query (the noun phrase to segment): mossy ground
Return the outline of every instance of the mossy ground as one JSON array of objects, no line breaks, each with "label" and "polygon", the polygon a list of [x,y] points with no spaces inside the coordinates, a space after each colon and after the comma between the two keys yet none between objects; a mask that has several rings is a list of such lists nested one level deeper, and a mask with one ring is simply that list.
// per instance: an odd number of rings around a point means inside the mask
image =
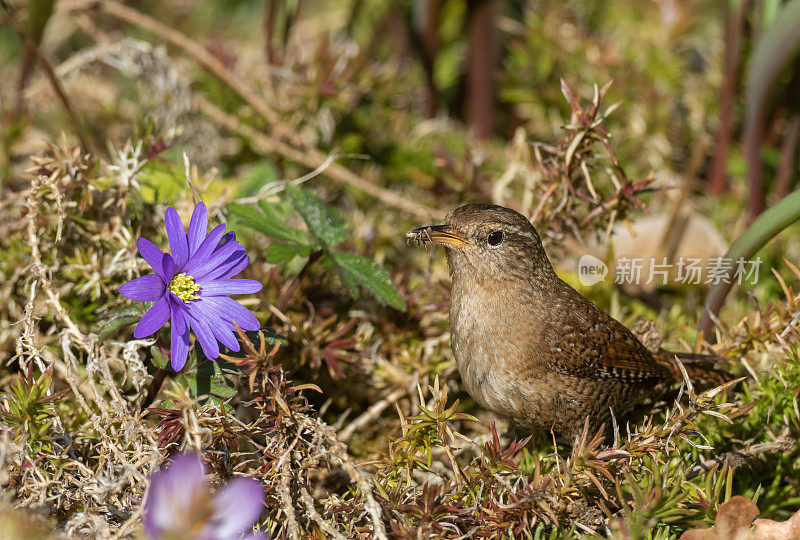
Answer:
[{"label": "mossy ground", "polygon": [[[554,446],[549,434],[518,434],[475,405],[463,389],[450,351],[447,313],[449,282],[442,253],[406,245],[405,233],[464,201],[495,201],[535,216],[554,262],[570,256],[568,240],[602,238],[612,224],[674,209],[678,185],[697,182],[682,210],[708,216],[729,242],[744,228],[744,166],[737,147],[732,154],[730,193],[712,198],[702,186],[704,167],[691,171],[692,150],[714,137],[723,48],[721,14],[705,2],[665,15],[655,2],[535,2],[502,12],[496,137],[480,142],[445,104],[457,104],[466,44],[462,31],[466,1],[444,2],[439,60],[434,73],[442,99],[440,116],[424,119],[423,68],[395,31],[378,40],[372,33],[390,8],[408,14],[411,2],[368,1],[370,9],[348,10],[357,2],[310,1],[294,20],[287,1],[287,41],[272,40],[282,66],[269,68],[264,61],[263,3],[246,0],[222,4],[201,0],[189,14],[183,4],[140,2],[129,8],[60,2],[40,45],[77,116],[82,141],[41,70],[34,70],[24,95],[25,111],[11,111],[23,48],[10,25],[0,23],[0,59],[2,104],[0,161],[0,536],[25,538],[80,534],[102,537],[141,535],[142,504],[150,475],[178,448],[201,451],[215,483],[243,473],[262,479],[269,496],[260,525],[277,537],[570,537],[667,538],[714,523],[720,504],[738,494],[756,500],[763,518],[784,521],[800,508],[798,330],[800,245],[793,227],[764,247],[759,284],[735,289],[722,310],[713,349],[728,358],[725,368],[747,379],[723,391],[684,388],[680,395],[654,404],[652,416],[615,442],[589,434],[573,449]],[[180,376],[165,370],[162,346],[168,338],[134,340],[131,324],[143,310],[117,294],[119,285],[149,270],[134,249],[139,235],[166,247],[163,210],[174,205],[186,219],[197,199],[208,203],[213,222],[230,222],[253,261],[244,276],[264,283],[263,291],[243,301],[276,340],[249,334],[253,346],[211,381],[212,399],[198,399],[197,364]],[[232,208],[264,201],[295,231],[307,228],[283,192],[285,181],[299,180],[341,216],[348,233],[335,249],[368,257],[387,272],[407,309],[397,310],[375,296],[305,248],[289,253]],[[655,321],[666,346],[681,350],[693,345],[705,288],[657,290],[659,308],[606,282],[581,291],[630,327],[642,316]],[[614,80],[596,114],[622,102],[600,126],[582,124],[560,89],[563,77],[589,115],[595,85]],[[587,198],[587,174],[599,196]],[[9,15],[25,21],[25,6]]]}]

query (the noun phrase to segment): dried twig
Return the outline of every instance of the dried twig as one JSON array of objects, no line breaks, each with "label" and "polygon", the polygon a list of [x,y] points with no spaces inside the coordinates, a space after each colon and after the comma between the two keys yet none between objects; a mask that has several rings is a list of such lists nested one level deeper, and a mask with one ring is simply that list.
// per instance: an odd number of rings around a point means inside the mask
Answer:
[{"label": "dried twig", "polygon": [[281,506],[286,518],[286,525],[289,537],[293,539],[300,539],[299,528],[293,506],[289,484],[292,480],[293,475],[290,467],[289,460],[285,460],[282,465],[277,488],[281,501]]},{"label": "dried twig", "polygon": [[[277,153],[315,170],[329,158],[324,153],[315,149],[300,150],[256,130],[220,109],[203,97],[196,94],[194,98],[194,102],[198,109],[221,126],[231,131],[238,133],[248,139],[254,150],[264,154]],[[332,163],[325,171],[325,175],[338,182],[348,184],[380,200],[384,203],[391,206],[408,212],[419,218],[429,220],[441,219],[445,215],[441,210],[429,208],[378,186],[337,163]]]},{"label": "dried twig", "polygon": [[[370,406],[365,412],[351,422],[348,426],[338,433],[338,438],[343,442],[347,442],[352,436],[355,431],[370,423],[380,416],[383,411],[409,392],[409,389],[400,389],[391,393],[384,398]],[[417,385],[415,380],[414,386]]]},{"label": "dried twig", "polygon": [[790,437],[783,437],[773,441],[753,445],[749,445],[740,449],[726,452],[695,466],[687,473],[686,478],[690,480],[696,477],[711,471],[723,465],[727,468],[733,470],[764,454],[775,453],[796,452],[798,449],[796,440]]},{"label": "dried twig", "polygon": [[324,533],[336,540],[345,540],[345,536],[340,533],[331,523],[323,518],[315,508],[313,499],[307,489],[303,485],[300,488],[300,496],[308,515],[319,527]]}]

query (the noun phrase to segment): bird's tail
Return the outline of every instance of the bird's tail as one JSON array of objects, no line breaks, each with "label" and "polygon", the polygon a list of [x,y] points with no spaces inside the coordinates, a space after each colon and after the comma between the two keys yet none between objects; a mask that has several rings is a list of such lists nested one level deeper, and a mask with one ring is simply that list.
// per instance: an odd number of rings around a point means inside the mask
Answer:
[{"label": "bird's tail", "polygon": [[726,358],[714,355],[684,352],[674,352],[661,350],[654,355],[657,362],[669,370],[676,381],[683,381],[683,373],[675,360],[676,356],[683,366],[692,382],[704,385],[721,385],[736,378],[726,371],[716,368],[720,364],[726,362]]}]

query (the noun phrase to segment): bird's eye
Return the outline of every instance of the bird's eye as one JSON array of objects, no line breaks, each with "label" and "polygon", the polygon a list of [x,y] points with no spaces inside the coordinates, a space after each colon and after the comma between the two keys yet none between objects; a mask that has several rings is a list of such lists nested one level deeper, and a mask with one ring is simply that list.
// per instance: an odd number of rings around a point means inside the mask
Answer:
[{"label": "bird's eye", "polygon": [[497,246],[503,241],[504,237],[504,232],[501,230],[497,230],[492,232],[488,236],[487,240],[490,246]]}]

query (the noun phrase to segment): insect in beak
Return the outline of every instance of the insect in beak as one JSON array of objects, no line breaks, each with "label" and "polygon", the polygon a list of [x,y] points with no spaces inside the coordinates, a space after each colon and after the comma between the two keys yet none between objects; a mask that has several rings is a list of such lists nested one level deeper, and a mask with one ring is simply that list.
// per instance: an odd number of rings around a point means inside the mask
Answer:
[{"label": "insect in beak", "polygon": [[410,231],[406,235],[407,241],[415,241],[418,245],[421,243],[427,245],[428,242],[433,242],[451,247],[461,248],[467,245],[467,241],[451,231],[452,227],[446,223],[442,225],[433,225],[416,228]]}]

